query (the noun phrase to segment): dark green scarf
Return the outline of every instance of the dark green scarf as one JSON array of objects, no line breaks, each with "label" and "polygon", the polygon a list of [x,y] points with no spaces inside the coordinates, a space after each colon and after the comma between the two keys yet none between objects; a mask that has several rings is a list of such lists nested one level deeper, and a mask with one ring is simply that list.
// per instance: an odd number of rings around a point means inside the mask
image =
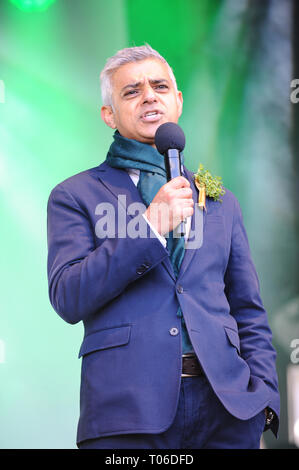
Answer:
[{"label": "dark green scarf", "polygon": [[[148,207],[159,190],[167,181],[164,157],[153,147],[135,140],[124,138],[117,130],[114,134],[114,141],[111,145],[106,160],[107,164],[115,168],[129,169],[131,168],[140,170],[140,177],[137,186],[144,204]],[[177,238],[173,237],[173,232],[170,232],[167,238],[167,247],[170,254],[170,259],[177,278],[179,271],[184,255],[185,249],[185,242],[184,237]],[[182,326],[182,349],[183,353],[189,352],[193,350],[187,331],[180,307],[177,314],[181,318]]]}]

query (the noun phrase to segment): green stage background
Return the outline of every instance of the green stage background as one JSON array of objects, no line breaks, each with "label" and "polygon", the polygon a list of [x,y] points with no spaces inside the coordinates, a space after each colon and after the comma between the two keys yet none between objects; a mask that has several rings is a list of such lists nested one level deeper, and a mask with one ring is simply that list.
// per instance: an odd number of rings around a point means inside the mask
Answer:
[{"label": "green stage background", "polygon": [[286,371],[291,362],[291,342],[299,336],[297,245],[297,201],[295,197],[296,159],[292,137],[294,129],[294,106],[290,99],[290,83],[293,78],[292,1],[200,0],[59,0],[48,2],[47,8],[29,8],[33,0],[0,0],[0,129],[1,291],[0,309],[0,448],[75,448],[76,429],[79,411],[80,361],[77,357],[83,333],[82,325],[67,325],[53,310],[48,299],[46,266],[47,258],[46,209],[49,193],[55,185],[71,175],[102,163],[111,140],[112,132],[100,119],[99,74],[107,58],[123,47],[148,43],[166,57],[173,68],[184,97],[184,112],[179,122],[186,135],[186,166],[195,171],[201,161],[213,174],[221,175],[224,183],[240,200],[264,300],[278,353],[277,361],[282,399],[280,438],[277,442],[268,431],[264,436],[264,447],[289,447],[286,384]]}]

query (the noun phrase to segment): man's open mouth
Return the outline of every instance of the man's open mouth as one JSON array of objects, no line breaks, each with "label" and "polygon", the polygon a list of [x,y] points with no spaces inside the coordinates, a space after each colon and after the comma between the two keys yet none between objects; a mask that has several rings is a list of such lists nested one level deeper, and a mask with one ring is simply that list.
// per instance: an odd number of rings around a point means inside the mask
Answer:
[{"label": "man's open mouth", "polygon": [[152,111],[148,111],[142,114],[140,119],[146,122],[155,122],[155,121],[160,119],[161,115],[161,112],[156,110]]}]

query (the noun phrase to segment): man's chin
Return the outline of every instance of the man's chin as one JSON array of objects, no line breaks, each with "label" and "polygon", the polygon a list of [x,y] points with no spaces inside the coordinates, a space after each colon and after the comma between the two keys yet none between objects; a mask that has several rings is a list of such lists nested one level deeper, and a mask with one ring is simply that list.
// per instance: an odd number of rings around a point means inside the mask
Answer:
[{"label": "man's chin", "polygon": [[160,121],[151,125],[150,128],[148,128],[142,131],[140,134],[143,139],[144,142],[149,144],[152,145],[155,143],[155,135],[157,130],[160,126],[162,124],[167,121],[161,120]]},{"label": "man's chin", "polygon": [[153,136],[141,136],[141,137],[136,140],[138,140],[143,143],[153,146],[155,146],[155,138],[154,138],[155,136],[151,137]]}]

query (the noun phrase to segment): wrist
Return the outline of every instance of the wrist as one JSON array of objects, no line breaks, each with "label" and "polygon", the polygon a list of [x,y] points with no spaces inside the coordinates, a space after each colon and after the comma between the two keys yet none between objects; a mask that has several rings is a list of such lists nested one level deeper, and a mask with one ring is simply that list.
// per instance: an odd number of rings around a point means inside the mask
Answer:
[{"label": "wrist", "polygon": [[142,215],[146,221],[149,226],[156,236],[160,241],[165,248],[167,244],[165,237],[160,234],[149,220],[145,211]]},{"label": "wrist", "polygon": [[147,221],[150,225],[150,226],[154,228],[155,230],[160,236],[164,236],[163,232],[162,234],[161,232],[161,228],[159,222],[159,218],[157,214],[155,212],[153,215],[153,212],[149,206],[144,213],[143,214],[143,215]]}]

